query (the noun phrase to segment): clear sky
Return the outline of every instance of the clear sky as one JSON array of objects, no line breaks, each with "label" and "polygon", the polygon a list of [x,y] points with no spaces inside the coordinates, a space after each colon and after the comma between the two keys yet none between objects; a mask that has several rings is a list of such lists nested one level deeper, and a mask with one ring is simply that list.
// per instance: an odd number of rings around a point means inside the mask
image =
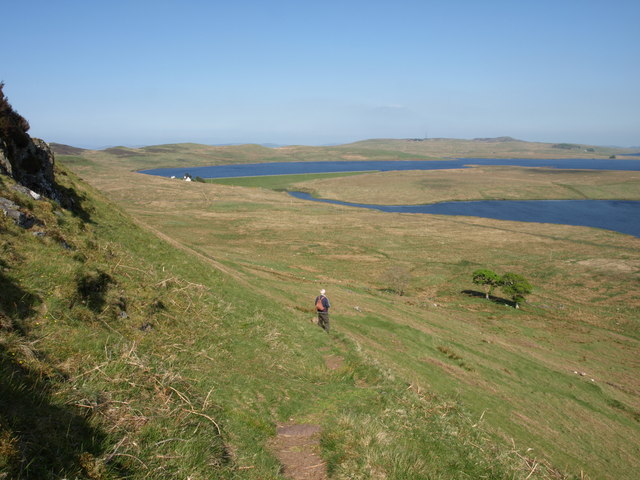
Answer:
[{"label": "clear sky", "polygon": [[640,146],[640,1],[636,0],[434,0],[321,0],[174,0],[0,0],[0,80],[13,107],[31,123],[31,136],[82,147],[131,146],[181,142],[223,143],[332,144],[374,138],[440,137],[465,138],[507,136],[534,141],[583,143],[599,145]]}]

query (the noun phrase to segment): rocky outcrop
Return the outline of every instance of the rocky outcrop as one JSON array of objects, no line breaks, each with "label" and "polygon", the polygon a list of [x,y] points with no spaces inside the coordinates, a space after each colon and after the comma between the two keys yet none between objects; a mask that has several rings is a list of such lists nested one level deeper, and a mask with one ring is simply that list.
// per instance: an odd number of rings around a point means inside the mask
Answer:
[{"label": "rocky outcrop", "polygon": [[8,102],[2,90],[4,85],[0,82],[0,172],[10,176],[17,182],[33,191],[54,199],[58,199],[54,176],[54,155],[47,143],[39,139],[31,138],[27,133],[29,126],[28,122],[15,111]]},{"label": "rocky outcrop", "polygon": [[[52,150],[47,143],[39,139],[31,138],[27,133],[29,126],[28,122],[11,107],[3,93],[4,84],[0,82],[0,173],[12,177],[17,184],[17,189],[26,195],[30,195],[34,199],[38,200],[40,194],[53,200],[61,207],[69,210],[85,221],[90,221],[90,213],[83,208],[83,196],[79,195],[73,188],[65,187],[64,182],[58,183],[54,177],[54,168],[55,162]],[[20,217],[12,206],[3,205],[2,210],[6,216],[13,218],[19,225],[27,227],[31,220]],[[0,187],[3,182],[0,176]]]},{"label": "rocky outcrop", "polygon": [[54,176],[54,156],[46,142],[39,139],[29,137],[28,141],[24,147],[18,147],[8,139],[0,138],[0,171],[14,178],[17,182],[33,191],[51,198],[57,198]]},{"label": "rocky outcrop", "polygon": [[37,224],[42,225],[40,221],[34,217],[21,211],[18,205],[10,200],[0,196],[0,211],[4,213],[4,215],[10,218],[19,226],[25,229],[29,229]]}]

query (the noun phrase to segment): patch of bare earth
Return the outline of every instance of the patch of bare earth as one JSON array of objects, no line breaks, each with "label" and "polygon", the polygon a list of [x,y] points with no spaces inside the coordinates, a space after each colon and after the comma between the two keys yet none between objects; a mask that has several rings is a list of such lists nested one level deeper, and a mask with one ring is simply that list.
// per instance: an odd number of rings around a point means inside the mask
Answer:
[{"label": "patch of bare earth", "polygon": [[330,370],[336,370],[342,367],[344,360],[342,357],[334,355],[328,355],[324,357],[324,359],[326,367]]},{"label": "patch of bare earth", "polygon": [[577,264],[592,268],[596,270],[615,273],[632,273],[637,272],[640,267],[640,262],[627,260],[600,258],[593,258],[593,259],[578,261]]},{"label": "patch of bare earth", "polygon": [[295,480],[327,480],[326,464],[319,455],[320,448],[319,446],[321,427],[313,424],[292,424],[277,427],[277,435],[272,445],[273,451],[282,465],[284,477]]}]

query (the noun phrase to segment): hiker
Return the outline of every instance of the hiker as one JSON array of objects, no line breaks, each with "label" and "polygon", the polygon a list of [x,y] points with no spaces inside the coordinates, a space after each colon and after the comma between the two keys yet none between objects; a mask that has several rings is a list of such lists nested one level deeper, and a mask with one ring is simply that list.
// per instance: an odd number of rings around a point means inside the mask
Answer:
[{"label": "hiker", "polygon": [[318,317],[318,325],[322,328],[327,332],[329,332],[329,308],[331,307],[330,303],[328,299],[325,295],[326,291],[322,289],[319,296],[316,297],[315,304]]}]

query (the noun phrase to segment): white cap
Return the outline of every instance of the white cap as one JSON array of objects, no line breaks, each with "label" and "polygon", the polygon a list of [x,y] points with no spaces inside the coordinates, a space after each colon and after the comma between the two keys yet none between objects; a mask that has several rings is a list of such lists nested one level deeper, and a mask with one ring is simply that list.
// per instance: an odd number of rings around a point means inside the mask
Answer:
[{"label": "white cap", "polygon": [[326,293],[325,289],[321,289],[320,294],[323,295]]}]

